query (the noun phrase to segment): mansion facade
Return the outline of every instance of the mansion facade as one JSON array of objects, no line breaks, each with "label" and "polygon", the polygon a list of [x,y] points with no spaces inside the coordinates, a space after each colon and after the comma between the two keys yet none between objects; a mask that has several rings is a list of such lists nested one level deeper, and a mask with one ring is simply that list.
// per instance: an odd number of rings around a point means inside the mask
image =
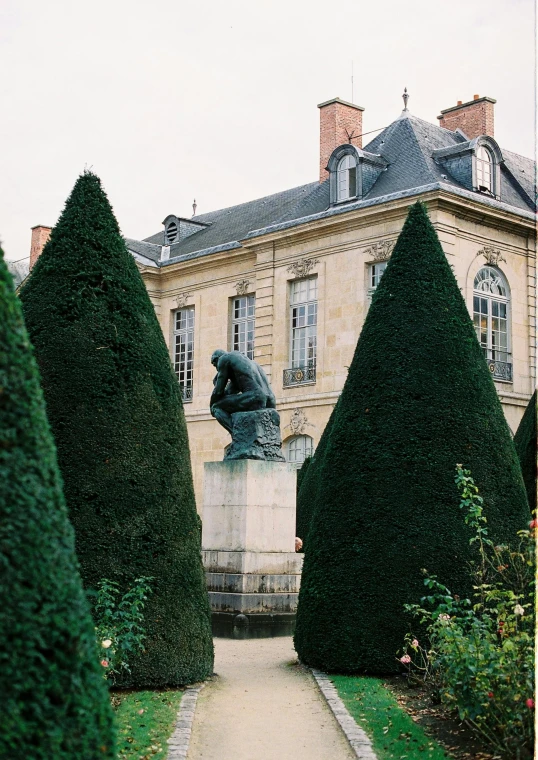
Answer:
[{"label": "mansion facade", "polygon": [[314,450],[341,391],[373,293],[378,284],[412,203],[424,201],[473,320],[510,427],[515,432],[536,383],[536,257],[534,163],[499,146],[494,138],[494,99],[475,96],[473,100],[442,111],[435,125],[415,117],[406,109],[363,148],[362,108],[337,98],[320,105],[320,175],[314,182],[241,205],[187,218],[169,214],[161,230],[142,241],[127,239],[127,245],[138,264],[159,319],[182,390],[190,442],[198,511],[202,510],[203,462],[221,460],[230,437],[208,412],[215,371],[209,359],[216,348],[245,352],[265,369],[276,395],[286,459],[298,465]]}]

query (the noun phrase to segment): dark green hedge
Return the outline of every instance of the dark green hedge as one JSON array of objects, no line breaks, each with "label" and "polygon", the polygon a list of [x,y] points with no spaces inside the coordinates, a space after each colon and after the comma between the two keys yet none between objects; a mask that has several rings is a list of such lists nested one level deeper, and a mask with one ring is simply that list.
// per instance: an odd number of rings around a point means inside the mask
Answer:
[{"label": "dark green hedge", "polygon": [[519,460],[521,465],[528,501],[532,511],[536,510],[537,503],[537,395],[536,390],[530,400],[516,433],[514,437],[514,443]]},{"label": "dark green hedge", "polygon": [[423,204],[413,205],[367,315],[324,451],[318,452],[307,474],[318,468],[313,518],[307,541],[294,644],[301,659],[309,665],[335,672],[390,673],[400,668],[396,656],[411,625],[403,604],[418,602],[424,594],[422,568],[426,568],[456,593],[470,594],[467,564],[473,553],[454,481],[456,463],[469,467],[483,497],[492,540],[513,540],[517,530],[525,527],[529,516],[521,470],[505,418],[465,304]]},{"label": "dark green hedge", "polygon": [[201,559],[199,522],[195,506],[187,433],[179,388],[156,315],[134,261],[127,250],[111,208],[97,176],[87,172],[79,178],[58,223],[21,294],[27,324],[41,371],[48,414],[56,441],[67,503],[76,534],[76,546],[86,589],[95,589],[100,578],[117,581],[124,590],[139,576],[153,576],[152,593],[146,607],[147,650],[133,662],[132,678],[124,683],[143,687],[177,685],[204,679],[212,673],[213,655],[209,605]]},{"label": "dark green hedge", "polygon": [[318,464],[322,459],[335,416],[336,405],[335,405],[321,436],[313,456],[306,460],[298,474],[297,485],[296,535],[303,539],[303,552],[307,550],[308,538],[314,506],[317,502],[316,495],[319,485],[320,468]]},{"label": "dark green hedge", "polygon": [[1,589],[0,620],[0,758],[7,760],[92,760],[115,757],[113,719],[88,606],[83,590],[75,553],[73,531],[68,519],[52,437],[48,423],[37,369],[17,298],[0,248],[0,567]]}]

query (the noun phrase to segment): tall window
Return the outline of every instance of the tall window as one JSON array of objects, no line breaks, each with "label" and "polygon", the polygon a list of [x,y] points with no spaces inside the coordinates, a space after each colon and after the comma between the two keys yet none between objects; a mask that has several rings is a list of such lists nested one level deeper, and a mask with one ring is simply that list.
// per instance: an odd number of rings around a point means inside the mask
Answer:
[{"label": "tall window", "polygon": [[292,281],[291,294],[291,359],[292,367],[307,366],[314,366],[316,361],[317,339],[317,277]]},{"label": "tall window", "polygon": [[507,285],[501,273],[492,267],[486,266],[479,270],[474,280],[473,317],[476,333],[490,369],[495,378],[508,381],[512,381],[512,370],[511,357],[509,351],[509,304],[510,300]]},{"label": "tall window", "polygon": [[371,264],[368,268],[368,296],[372,296],[379,283],[382,276],[386,268],[388,261],[384,261],[379,263]]},{"label": "tall window", "polygon": [[356,195],[356,160],[354,156],[348,154],[342,158],[338,164],[337,173],[337,200],[340,201],[355,197]]},{"label": "tall window", "polygon": [[313,439],[307,435],[301,435],[292,438],[286,443],[287,459],[288,463],[295,464],[299,469],[307,457],[311,457],[313,454]]},{"label": "tall window", "polygon": [[241,352],[249,358],[254,360],[254,342],[255,320],[255,295],[248,295],[233,299],[232,306],[232,350]]},{"label": "tall window", "polygon": [[486,190],[492,192],[493,176],[493,161],[490,152],[483,146],[479,146],[476,152],[476,182],[479,190]]},{"label": "tall window", "polygon": [[179,310],[174,313],[174,368],[180,384],[183,401],[188,402],[192,401],[193,391],[194,340],[194,307]]}]

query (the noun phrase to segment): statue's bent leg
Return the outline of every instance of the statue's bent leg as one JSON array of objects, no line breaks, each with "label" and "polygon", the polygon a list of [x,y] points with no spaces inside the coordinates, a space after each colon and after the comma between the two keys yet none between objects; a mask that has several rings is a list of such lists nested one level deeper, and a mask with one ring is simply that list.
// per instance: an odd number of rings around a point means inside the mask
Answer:
[{"label": "statue's bent leg", "polygon": [[241,412],[254,411],[265,408],[266,404],[266,394],[257,390],[254,390],[227,396],[215,403],[219,408],[224,410],[230,414]]}]

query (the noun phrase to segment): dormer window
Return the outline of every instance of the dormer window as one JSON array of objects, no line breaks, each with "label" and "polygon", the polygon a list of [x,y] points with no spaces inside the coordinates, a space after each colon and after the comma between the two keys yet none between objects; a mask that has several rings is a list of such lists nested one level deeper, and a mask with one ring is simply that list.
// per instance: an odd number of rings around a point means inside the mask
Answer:
[{"label": "dormer window", "polygon": [[330,178],[330,204],[344,203],[348,201],[359,200],[365,197],[375,183],[381,172],[387,168],[387,162],[381,155],[371,154],[350,144],[344,144],[333,151],[326,167]]},{"label": "dormer window", "polygon": [[470,190],[487,194],[500,200],[501,182],[500,167],[504,160],[499,146],[492,137],[484,135],[448,147],[434,150],[432,156],[442,171],[446,171],[448,175],[458,183]]},{"label": "dormer window", "polygon": [[337,169],[337,200],[342,201],[355,197],[357,193],[356,190],[357,166],[355,156],[348,154],[339,161]]},{"label": "dormer window", "polygon": [[493,158],[489,150],[482,145],[480,145],[476,151],[476,181],[478,190],[483,191],[492,192],[493,168]]},{"label": "dormer window", "polygon": [[209,223],[199,221],[195,221],[174,215],[170,213],[163,222],[164,228],[164,246],[170,246],[179,243],[188,237],[207,228]]}]

